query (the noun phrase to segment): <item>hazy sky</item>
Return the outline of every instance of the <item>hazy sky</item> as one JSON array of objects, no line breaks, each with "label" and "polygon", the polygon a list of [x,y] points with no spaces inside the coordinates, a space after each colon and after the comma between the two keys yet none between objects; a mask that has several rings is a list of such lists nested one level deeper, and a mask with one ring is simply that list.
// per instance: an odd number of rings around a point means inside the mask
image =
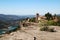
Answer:
[{"label": "hazy sky", "polygon": [[59,14],[60,12],[60,0],[0,0],[0,14],[4,14],[17,15],[35,15],[36,13],[40,13],[40,15],[42,15],[48,12],[49,12],[53,14]]}]

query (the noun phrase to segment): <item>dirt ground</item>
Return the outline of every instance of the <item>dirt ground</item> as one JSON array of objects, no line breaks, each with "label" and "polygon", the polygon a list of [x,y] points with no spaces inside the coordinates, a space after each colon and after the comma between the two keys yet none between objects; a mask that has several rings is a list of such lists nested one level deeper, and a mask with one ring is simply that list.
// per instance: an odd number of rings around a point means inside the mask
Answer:
[{"label": "dirt ground", "polygon": [[35,25],[31,25],[31,26],[23,28],[22,30],[19,30],[15,32],[9,33],[11,34],[6,34],[4,37],[0,38],[0,40],[34,40],[34,37],[36,37],[36,40],[60,40],[60,27],[55,26],[57,31],[58,32],[50,32],[42,31],[38,30],[41,28]]}]

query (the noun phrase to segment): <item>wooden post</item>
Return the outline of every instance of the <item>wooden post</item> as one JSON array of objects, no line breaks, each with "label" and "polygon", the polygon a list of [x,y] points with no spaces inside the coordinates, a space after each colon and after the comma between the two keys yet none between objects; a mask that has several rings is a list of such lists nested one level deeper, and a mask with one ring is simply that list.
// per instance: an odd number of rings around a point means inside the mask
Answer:
[{"label": "wooden post", "polygon": [[36,37],[34,37],[34,40],[36,40]]}]

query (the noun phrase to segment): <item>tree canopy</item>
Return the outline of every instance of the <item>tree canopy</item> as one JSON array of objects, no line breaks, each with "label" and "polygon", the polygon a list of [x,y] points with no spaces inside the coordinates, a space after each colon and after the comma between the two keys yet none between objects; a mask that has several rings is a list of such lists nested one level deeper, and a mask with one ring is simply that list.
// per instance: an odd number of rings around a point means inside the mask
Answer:
[{"label": "tree canopy", "polygon": [[52,14],[50,14],[49,12],[45,14],[45,17],[47,17],[47,21],[48,20],[52,19]]}]

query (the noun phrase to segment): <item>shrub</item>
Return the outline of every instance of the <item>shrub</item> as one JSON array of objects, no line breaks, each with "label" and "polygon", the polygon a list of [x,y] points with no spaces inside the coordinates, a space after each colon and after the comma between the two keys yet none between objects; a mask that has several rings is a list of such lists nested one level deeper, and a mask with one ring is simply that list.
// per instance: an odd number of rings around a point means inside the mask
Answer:
[{"label": "shrub", "polygon": [[32,18],[28,21],[31,22],[35,22],[35,18]]},{"label": "shrub", "polygon": [[44,31],[48,31],[48,27],[43,27],[39,30]]},{"label": "shrub", "polygon": [[55,32],[57,31],[53,28],[52,28],[45,26],[46,27],[41,27],[40,30],[43,31]]}]

